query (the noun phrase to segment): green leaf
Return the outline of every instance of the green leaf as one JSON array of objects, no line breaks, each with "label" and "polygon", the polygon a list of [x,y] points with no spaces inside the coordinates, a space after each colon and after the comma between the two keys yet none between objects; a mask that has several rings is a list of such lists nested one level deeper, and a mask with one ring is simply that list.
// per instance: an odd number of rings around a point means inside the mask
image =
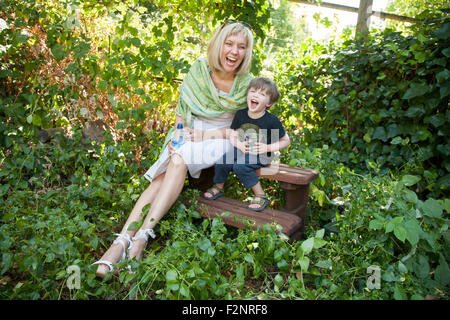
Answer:
[{"label": "green leaf", "polygon": [[280,260],[282,261],[277,262],[277,266],[280,271],[288,271],[289,269],[289,265],[285,259]]},{"label": "green leaf", "polygon": [[281,288],[284,284],[284,280],[282,275],[278,274],[277,274],[274,279],[274,284],[279,288]]},{"label": "green leaf", "polygon": [[448,143],[445,145],[440,144],[436,146],[436,149],[441,153],[447,156],[450,155],[450,143]]},{"label": "green leaf", "polygon": [[443,209],[441,205],[437,200],[433,199],[429,199],[425,201],[422,206],[422,209],[425,215],[432,217],[438,218],[441,217],[442,213],[443,213]]},{"label": "green leaf", "polygon": [[308,257],[301,257],[298,261],[299,264],[301,268],[302,272],[307,272],[308,268],[309,268],[310,260]]},{"label": "green leaf", "polygon": [[444,69],[436,75],[436,79],[441,83],[445,82],[446,80],[450,78],[450,71],[448,69]]},{"label": "green leaf", "polygon": [[323,237],[325,233],[325,229],[323,228],[319,230],[318,230],[315,235],[314,237],[317,239],[323,239]]},{"label": "green leaf", "polygon": [[229,211],[225,211],[221,213],[220,216],[223,217],[227,217],[231,215],[232,213]]},{"label": "green leaf", "polygon": [[313,237],[303,241],[303,242],[301,246],[302,249],[305,254],[307,254],[312,251],[314,244],[314,239]]},{"label": "green leaf", "polygon": [[211,243],[209,239],[207,238],[203,238],[199,240],[197,244],[198,244],[198,246],[201,250],[206,251],[211,247]]},{"label": "green leaf", "polygon": [[418,223],[415,219],[410,219],[403,224],[406,230],[407,234],[406,233],[406,238],[410,243],[413,246],[417,244],[419,240],[420,235],[423,231]]},{"label": "green leaf", "polygon": [[429,118],[429,122],[436,128],[437,128],[443,125],[446,121],[446,119],[444,115],[440,114],[437,114]]},{"label": "green leaf", "polygon": [[395,225],[394,224],[392,221],[388,221],[390,222],[386,223],[385,228],[385,232],[388,233],[392,232],[394,228]]},{"label": "green leaf", "polygon": [[169,281],[173,281],[177,279],[177,272],[174,270],[168,270],[166,273],[166,280]]},{"label": "green leaf", "polygon": [[404,189],[403,192],[403,199],[410,203],[417,204],[418,202],[418,198],[416,193],[408,189]]},{"label": "green leaf", "polygon": [[182,284],[180,288],[180,294],[187,298],[191,297],[190,296],[190,292],[189,287],[188,287],[184,284]]},{"label": "green leaf", "polygon": [[339,108],[339,101],[332,96],[327,99],[326,108],[331,111],[335,110]]},{"label": "green leaf", "polygon": [[138,38],[135,37],[131,39],[131,42],[134,46],[139,47],[141,44],[141,40]]},{"label": "green leaf", "polygon": [[418,176],[412,175],[406,175],[402,177],[401,182],[402,182],[407,186],[411,186],[415,184],[422,179]]},{"label": "green leaf", "polygon": [[401,130],[401,128],[396,124],[390,124],[387,128],[387,139],[395,137],[402,133]]},{"label": "green leaf", "polygon": [[251,254],[247,254],[244,256],[244,260],[250,263],[250,264],[254,264],[255,263],[252,255]]},{"label": "green leaf", "polygon": [[106,92],[107,87],[108,83],[106,80],[104,80],[100,81],[97,85],[98,89],[102,92]]},{"label": "green leaf", "polygon": [[392,140],[390,143],[394,145],[398,145],[398,144],[402,143],[403,139],[399,136],[398,136],[393,139]]},{"label": "green leaf", "polygon": [[320,268],[327,269],[331,269],[332,267],[332,263],[330,261],[326,260],[321,260],[319,261],[314,265]]},{"label": "green leaf", "polygon": [[394,288],[394,299],[397,300],[406,300],[407,298],[406,294],[405,293],[400,287],[397,283]]},{"label": "green leaf", "polygon": [[394,228],[394,234],[397,238],[403,242],[405,241],[407,235],[407,231],[406,230],[403,226],[399,225],[396,225]]},{"label": "green leaf", "polygon": [[439,29],[434,32],[434,35],[438,37],[440,39],[444,39],[444,40],[449,38],[450,36],[450,23],[446,22],[445,24],[444,22],[440,29]]},{"label": "green leaf", "polygon": [[372,138],[381,140],[385,142],[387,139],[386,131],[384,127],[382,127],[380,126],[376,128],[375,133],[374,133]]},{"label": "green leaf", "polygon": [[428,41],[428,37],[427,39],[423,34],[419,34],[418,37],[419,42],[423,43],[424,42]]},{"label": "green leaf", "polygon": [[138,34],[138,29],[135,28],[128,25],[127,28],[131,35],[133,36],[137,36]]},{"label": "green leaf", "polygon": [[440,98],[442,99],[450,94],[450,82],[447,82],[440,85]]},{"label": "green leaf", "polygon": [[10,188],[10,184],[3,184],[5,185],[1,185],[0,188],[0,197],[1,197],[8,192],[9,188]]},{"label": "green leaf", "polygon": [[140,228],[143,222],[143,220],[139,220],[141,221],[135,221],[130,224],[127,229],[128,231],[137,230]]},{"label": "green leaf", "polygon": [[435,270],[435,272],[434,276],[436,281],[443,287],[447,286],[447,285],[450,281],[450,270],[448,265],[445,259],[441,259],[441,261],[439,265]]},{"label": "green leaf", "polygon": [[60,61],[66,57],[67,53],[64,49],[64,45],[63,47],[62,45],[57,43],[51,49],[51,51],[56,60]]},{"label": "green leaf", "polygon": [[409,108],[408,109],[405,113],[405,116],[408,117],[413,118],[421,116],[425,113],[424,108],[421,106],[413,106]]},{"label": "green leaf", "polygon": [[428,261],[426,257],[422,255],[418,254],[415,258],[414,260],[415,260],[413,264],[413,270],[414,272],[419,278],[424,279],[429,276],[430,269]]},{"label": "green leaf", "polygon": [[317,249],[327,244],[327,241],[323,240],[324,239],[315,238],[314,240],[314,244],[313,248],[316,249]]},{"label": "green leaf", "polygon": [[2,275],[10,268],[11,264],[11,263],[13,256],[11,253],[3,253],[2,258],[3,269],[2,270],[0,274]]},{"label": "green leaf", "polygon": [[85,42],[80,42],[74,49],[73,47],[74,57],[77,59],[84,57],[89,51],[90,49],[90,44]]},{"label": "green leaf", "polygon": [[369,223],[369,230],[378,230],[382,229],[383,225],[382,221],[381,221],[377,219],[373,220],[372,219]]},{"label": "green leaf", "polygon": [[42,119],[38,114],[34,114],[33,117],[32,121],[33,125],[37,126],[41,126],[42,124]]},{"label": "green leaf", "polygon": [[403,99],[411,99],[416,97],[421,96],[427,93],[429,89],[429,88],[428,84],[418,83],[411,83],[411,84],[408,90],[407,90],[402,98]]},{"label": "green leaf", "polygon": [[443,199],[445,200],[441,200],[442,204],[444,210],[448,212],[446,213],[450,213],[450,199]]},{"label": "green leaf", "polygon": [[450,57],[450,47],[445,49],[441,52],[447,57]]}]

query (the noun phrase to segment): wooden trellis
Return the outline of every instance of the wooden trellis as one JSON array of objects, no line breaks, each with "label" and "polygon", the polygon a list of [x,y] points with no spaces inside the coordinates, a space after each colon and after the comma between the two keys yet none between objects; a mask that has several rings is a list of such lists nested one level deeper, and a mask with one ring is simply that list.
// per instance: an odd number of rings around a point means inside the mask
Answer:
[{"label": "wooden trellis", "polygon": [[397,15],[383,12],[379,11],[372,11],[373,0],[360,0],[360,4],[359,8],[353,7],[337,4],[325,2],[312,1],[304,0],[290,0],[288,1],[303,4],[312,5],[351,12],[358,13],[358,17],[356,29],[356,33],[364,33],[369,29],[370,25],[370,17],[373,15],[377,16],[383,19],[388,19],[412,23],[416,21],[416,19],[410,17]]}]

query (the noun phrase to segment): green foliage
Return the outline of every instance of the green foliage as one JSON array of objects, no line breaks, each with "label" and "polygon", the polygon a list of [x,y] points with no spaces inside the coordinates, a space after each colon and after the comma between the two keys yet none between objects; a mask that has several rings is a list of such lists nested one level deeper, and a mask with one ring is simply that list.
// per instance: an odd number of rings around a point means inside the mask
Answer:
[{"label": "green foliage", "polygon": [[[178,200],[157,227],[158,238],[150,242],[141,261],[126,261],[119,264],[124,270],[129,262],[136,273],[121,272],[102,281],[95,278],[93,262],[99,259],[123,224],[134,203],[149,183],[141,175],[157,158],[161,149],[165,130],[173,117],[172,107],[176,100],[178,81],[204,49],[212,31],[225,20],[243,20],[252,25],[257,38],[254,74],[262,67],[264,33],[268,30],[270,8],[266,1],[171,1],[109,1],[47,1],[22,0],[0,2],[0,249],[0,297],[4,299],[399,299],[425,299],[428,295],[448,300],[449,248],[448,218],[450,202],[443,194],[448,188],[448,34],[449,22],[440,18],[410,28],[416,34],[406,37],[390,31],[370,36],[367,43],[348,41],[342,45],[333,42],[328,45],[305,41],[295,56],[280,56],[276,75],[283,99],[271,110],[281,116],[293,141],[289,152],[281,153],[281,160],[292,165],[313,168],[320,172],[319,178],[312,184],[304,240],[291,243],[272,225],[256,230],[227,228],[220,218],[202,219],[195,205],[186,207]],[[84,121],[101,118],[111,126],[103,144],[83,141],[81,127]],[[67,126],[68,135],[59,135],[46,145],[37,141],[37,129]],[[369,266],[379,266],[382,286],[378,289],[367,288]],[[277,206],[282,206],[279,183],[262,180],[263,185]],[[70,265],[80,266],[80,288],[70,290],[67,286]],[[247,198],[247,191],[228,186],[227,193],[237,198]],[[191,190],[182,195],[195,202],[198,193]]]},{"label": "green foliage", "polygon": [[[19,0],[1,2],[3,27],[0,31],[1,49],[0,88],[0,145],[8,148],[11,144],[11,133],[16,126],[30,127],[34,129],[65,126],[76,121],[81,122],[98,118],[103,119],[122,136],[127,134],[140,135],[153,128],[164,132],[173,118],[173,113],[169,111],[176,103],[180,80],[195,60],[206,52],[206,46],[213,32],[226,20],[242,20],[251,25],[256,38],[255,56],[260,55],[264,32],[268,25],[269,5],[264,1],[243,2],[239,1],[201,1],[170,1],[170,7],[166,1],[110,1],[106,4],[96,1],[46,1]],[[254,61],[253,70],[256,74],[260,68],[259,58]]]},{"label": "green foliage", "polygon": [[386,9],[387,12],[392,12],[397,14],[404,15],[411,17],[420,16],[425,10],[430,11],[448,8],[448,4],[446,0],[435,0],[431,1],[427,0],[394,0],[389,3]]},{"label": "green foliage", "polygon": [[[380,34],[373,34],[365,43],[358,40],[349,40],[338,46],[332,42],[328,45],[310,44],[302,46],[299,55],[279,64],[279,70],[289,70],[289,73],[276,71],[278,82],[283,84],[284,103],[279,105],[277,112],[287,118],[299,119],[303,126],[304,142],[314,145],[330,144],[342,151],[336,159],[360,168],[369,167],[369,162],[375,162],[387,170],[407,166],[415,167],[413,173],[422,177],[418,189],[436,195],[444,193],[449,189],[450,164],[448,155],[450,151],[448,98],[450,94],[448,86],[449,66],[449,41],[447,29],[450,25],[448,20],[441,18],[425,22],[418,27],[415,35],[406,37],[397,32],[387,30]],[[418,166],[410,162],[415,156],[422,165]],[[298,126],[295,120],[292,125]]]},{"label": "green foliage", "polygon": [[270,19],[272,26],[265,41],[266,52],[275,52],[283,48],[290,47],[294,44],[303,42],[307,36],[306,33],[306,28],[307,29],[305,20],[299,19],[294,12],[294,4],[284,0],[280,0],[279,7],[271,12]]},{"label": "green foliage", "polygon": [[[332,242],[333,246],[326,246],[315,253],[314,261],[322,261],[327,267],[325,272],[314,274],[313,280],[315,285],[322,285],[330,298],[347,299],[375,298],[380,299],[424,299],[427,295],[434,296],[446,295],[446,288],[449,284],[448,271],[450,238],[449,227],[450,199],[437,200],[432,198],[422,201],[413,189],[420,180],[420,177],[407,174],[391,175],[380,174],[380,167],[375,167],[365,175],[358,174],[342,164],[335,161],[339,151],[324,146],[323,148],[300,148],[290,152],[290,164],[314,168],[322,174],[313,184],[310,195],[315,199],[311,210],[317,214],[313,217],[312,225],[323,225],[326,232],[324,239]],[[367,270],[368,266],[379,266],[381,273],[381,284],[378,290],[367,288]],[[349,286],[341,286],[345,282]]]}]

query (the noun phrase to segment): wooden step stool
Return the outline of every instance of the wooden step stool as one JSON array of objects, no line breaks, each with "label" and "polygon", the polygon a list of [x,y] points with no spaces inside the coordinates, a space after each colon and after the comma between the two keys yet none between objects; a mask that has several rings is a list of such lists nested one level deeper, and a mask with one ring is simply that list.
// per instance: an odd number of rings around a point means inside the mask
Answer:
[{"label": "wooden step stool", "polygon": [[[260,177],[280,181],[281,188],[285,190],[285,208],[278,210],[267,208],[260,212],[257,212],[247,209],[248,204],[241,201],[227,198],[223,196],[215,200],[209,200],[199,197],[198,202],[199,213],[204,217],[213,218],[221,216],[225,223],[235,227],[244,228],[249,224],[252,229],[256,229],[261,225],[275,223],[282,227],[281,232],[293,240],[299,240],[304,229],[304,224],[308,199],[309,183],[318,177],[318,172],[314,170],[297,167],[293,167],[283,164],[271,164],[270,166],[256,170],[256,174]],[[214,167],[208,169],[204,169],[199,179],[194,179],[189,176],[189,184],[188,188],[196,188],[203,192],[213,185]],[[230,212],[231,214],[222,215],[223,212]],[[189,200],[185,200],[185,204],[189,205]]]}]

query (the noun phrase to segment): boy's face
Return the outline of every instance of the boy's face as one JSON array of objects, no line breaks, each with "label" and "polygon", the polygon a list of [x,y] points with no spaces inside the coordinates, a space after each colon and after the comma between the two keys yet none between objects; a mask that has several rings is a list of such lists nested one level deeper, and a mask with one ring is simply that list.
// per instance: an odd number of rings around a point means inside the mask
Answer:
[{"label": "boy's face", "polygon": [[270,107],[270,97],[264,89],[260,89],[250,88],[247,95],[247,101],[248,107],[251,112],[258,113],[266,110],[267,107]]}]

